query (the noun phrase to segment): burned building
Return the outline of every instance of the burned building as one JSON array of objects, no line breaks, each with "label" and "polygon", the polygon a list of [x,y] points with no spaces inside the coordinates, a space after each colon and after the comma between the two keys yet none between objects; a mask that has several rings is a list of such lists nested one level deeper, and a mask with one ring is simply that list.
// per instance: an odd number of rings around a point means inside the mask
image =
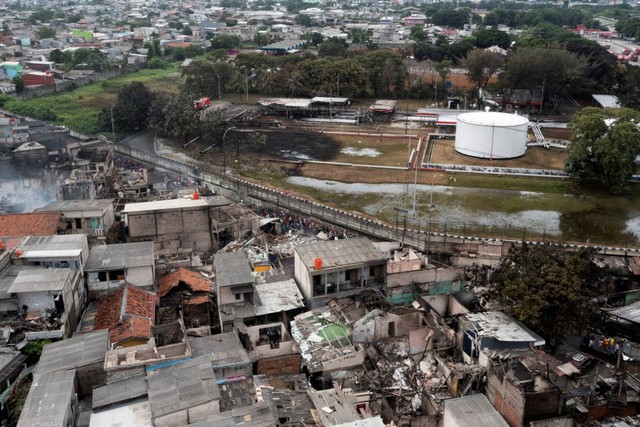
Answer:
[{"label": "burned building", "polygon": [[212,327],[216,327],[218,323],[216,318],[213,314],[214,310],[214,304],[211,296],[213,292],[212,281],[198,272],[182,268],[167,274],[160,278],[158,283],[159,311],[159,322],[163,323],[176,319],[179,311],[181,310],[187,332],[197,335],[210,335]]},{"label": "burned building", "polygon": [[240,205],[234,205],[227,199],[219,197],[204,199],[194,195],[194,198],[165,200],[127,204],[123,210],[128,228],[129,242],[154,241],[159,255],[163,257],[170,257],[175,254],[191,252],[195,253],[214,252],[230,241],[259,230],[259,218],[256,214]]}]

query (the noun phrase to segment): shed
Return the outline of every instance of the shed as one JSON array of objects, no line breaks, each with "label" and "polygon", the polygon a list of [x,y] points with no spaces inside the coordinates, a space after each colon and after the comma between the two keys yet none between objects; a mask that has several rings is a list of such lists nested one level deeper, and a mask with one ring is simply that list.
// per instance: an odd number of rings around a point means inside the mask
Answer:
[{"label": "shed", "polygon": [[66,427],[70,425],[75,425],[75,418],[77,402],[75,394],[75,386],[76,370],[57,371],[45,374],[34,379],[23,407],[17,426],[22,427]]},{"label": "shed", "polygon": [[443,427],[507,427],[509,426],[502,417],[483,394],[475,394],[458,398],[445,400],[444,403],[444,410]]},{"label": "shed", "polygon": [[69,339],[48,344],[44,346],[40,359],[34,371],[34,376],[38,377],[51,372],[74,370],[78,373],[78,394],[82,397],[93,394],[93,388],[105,384],[105,374],[103,369],[105,354],[109,348],[108,330],[101,330],[89,333],[75,335]]},{"label": "shed", "polygon": [[206,355],[196,358],[176,361],[164,366],[147,368],[149,402],[154,425],[185,425],[205,420],[208,415],[220,413],[220,394],[211,363],[211,355]]}]

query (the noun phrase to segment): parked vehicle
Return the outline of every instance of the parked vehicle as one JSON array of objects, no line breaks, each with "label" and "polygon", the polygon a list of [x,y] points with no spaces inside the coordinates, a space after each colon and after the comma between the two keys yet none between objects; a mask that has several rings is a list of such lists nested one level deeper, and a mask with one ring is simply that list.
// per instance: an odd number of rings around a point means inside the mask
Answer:
[{"label": "parked vehicle", "polygon": [[200,99],[193,101],[193,107],[196,111],[205,109],[211,105],[211,101],[209,97],[201,97]]}]

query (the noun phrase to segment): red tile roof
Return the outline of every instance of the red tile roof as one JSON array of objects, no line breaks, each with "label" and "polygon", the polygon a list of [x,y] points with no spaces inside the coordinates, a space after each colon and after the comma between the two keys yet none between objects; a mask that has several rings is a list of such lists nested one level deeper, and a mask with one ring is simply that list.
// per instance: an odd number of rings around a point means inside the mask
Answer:
[{"label": "red tile roof", "polygon": [[212,299],[207,295],[202,295],[200,296],[195,296],[188,298],[183,301],[183,304],[188,305],[197,305],[205,303],[207,303]]},{"label": "red tile roof", "polygon": [[62,214],[58,212],[38,212],[34,213],[0,214],[0,236],[10,236],[14,237],[31,236],[39,236],[56,235],[58,224],[60,221]]},{"label": "red tile roof", "polygon": [[163,297],[169,293],[174,287],[178,286],[181,281],[190,288],[193,292],[212,292],[212,287],[211,280],[204,277],[199,272],[195,272],[181,267],[177,270],[164,276],[159,279],[159,291],[158,293],[159,297]]},{"label": "red tile roof", "polygon": [[117,344],[132,338],[149,339],[152,335],[152,327],[155,322],[155,315],[156,295],[130,284],[126,284],[104,296],[99,302],[94,324],[94,329],[108,329],[111,343]]}]

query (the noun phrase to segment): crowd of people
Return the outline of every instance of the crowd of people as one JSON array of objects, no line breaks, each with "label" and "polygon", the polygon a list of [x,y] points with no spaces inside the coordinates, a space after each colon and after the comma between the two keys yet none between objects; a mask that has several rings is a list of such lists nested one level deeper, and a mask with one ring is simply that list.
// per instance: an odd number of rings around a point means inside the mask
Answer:
[{"label": "crowd of people", "polygon": [[283,209],[276,209],[268,207],[251,205],[255,213],[264,218],[278,218],[278,222],[281,228],[282,233],[287,234],[289,231],[317,235],[324,232],[329,240],[346,238],[354,236],[342,229],[330,227],[319,222],[312,221],[308,219],[291,213]]}]

